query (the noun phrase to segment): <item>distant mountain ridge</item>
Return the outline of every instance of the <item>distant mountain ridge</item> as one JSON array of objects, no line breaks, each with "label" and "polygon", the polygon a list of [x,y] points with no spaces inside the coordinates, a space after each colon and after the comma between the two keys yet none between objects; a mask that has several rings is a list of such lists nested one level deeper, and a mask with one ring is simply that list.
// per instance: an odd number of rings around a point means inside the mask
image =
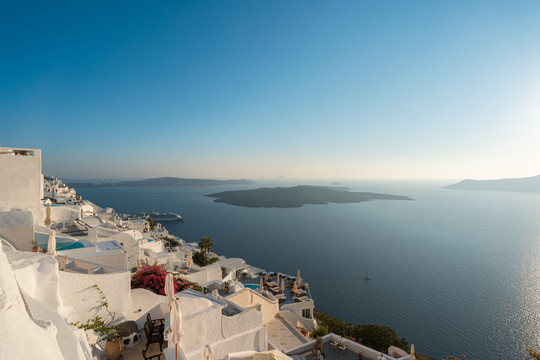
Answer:
[{"label": "distant mountain ridge", "polygon": [[460,182],[444,187],[448,189],[465,190],[478,190],[497,191],[532,192],[540,192],[540,175],[535,176],[520,178],[509,178],[494,180],[478,180],[466,179]]},{"label": "distant mountain ridge", "polygon": [[102,187],[138,186],[161,187],[170,186],[209,186],[232,185],[245,185],[253,183],[253,181],[245,179],[229,180],[199,179],[172,177],[161,177],[159,178],[154,178],[142,180],[111,182],[77,182],[67,183],[67,186],[77,188]]}]

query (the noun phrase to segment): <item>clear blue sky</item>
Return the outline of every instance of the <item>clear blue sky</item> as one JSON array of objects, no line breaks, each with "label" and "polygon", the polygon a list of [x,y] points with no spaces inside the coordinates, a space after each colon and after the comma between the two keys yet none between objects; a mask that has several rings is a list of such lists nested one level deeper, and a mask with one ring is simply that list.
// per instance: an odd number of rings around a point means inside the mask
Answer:
[{"label": "clear blue sky", "polygon": [[0,15],[0,146],[42,148],[44,173],[67,178],[139,178],[165,176],[232,178],[242,177],[357,178],[493,178],[540,175],[540,1],[302,1],[194,1],[18,2],[4,2]]}]

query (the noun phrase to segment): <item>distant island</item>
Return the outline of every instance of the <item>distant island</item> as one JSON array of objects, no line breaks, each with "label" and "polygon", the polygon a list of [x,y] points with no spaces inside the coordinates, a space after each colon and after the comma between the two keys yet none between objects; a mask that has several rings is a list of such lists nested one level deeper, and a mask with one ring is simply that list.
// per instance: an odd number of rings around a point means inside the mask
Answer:
[{"label": "distant island", "polygon": [[535,176],[520,178],[510,178],[494,180],[477,180],[467,179],[457,183],[443,187],[448,189],[465,190],[474,190],[497,191],[529,192],[540,192],[540,175]]},{"label": "distant island", "polygon": [[227,191],[206,195],[215,198],[214,202],[223,202],[232,205],[248,207],[254,208],[258,207],[271,208],[292,208],[301,207],[306,204],[348,203],[358,203],[373,200],[413,200],[408,197],[366,192],[351,192],[349,188],[343,187],[319,186],[300,185],[293,187],[287,187],[263,188],[247,190]]},{"label": "distant island", "polygon": [[70,187],[77,188],[100,187],[111,187],[134,186],[164,187],[183,186],[209,186],[232,185],[243,185],[252,184],[253,181],[244,179],[232,180],[195,179],[172,177],[159,177],[161,178],[156,178],[141,180],[127,181],[113,182],[109,183],[105,182],[81,182],[67,183],[66,185]]},{"label": "distant island", "polygon": [[344,185],[342,183],[338,182],[334,182],[330,185],[337,186],[339,186]]}]

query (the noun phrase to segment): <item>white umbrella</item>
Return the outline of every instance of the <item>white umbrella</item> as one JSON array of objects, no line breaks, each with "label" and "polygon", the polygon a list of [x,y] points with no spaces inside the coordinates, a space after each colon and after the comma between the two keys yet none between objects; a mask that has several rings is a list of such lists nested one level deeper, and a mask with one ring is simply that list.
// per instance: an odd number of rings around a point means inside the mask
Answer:
[{"label": "white umbrella", "polygon": [[192,255],[190,252],[187,256],[186,266],[189,268],[191,268],[192,264]]},{"label": "white umbrella", "polygon": [[298,286],[296,281],[295,280],[293,287],[292,292],[297,292],[298,290]]},{"label": "white umbrella", "polygon": [[52,222],[51,217],[51,204],[49,203],[47,203],[46,211],[46,215],[45,222],[44,222],[46,226],[50,226]]},{"label": "white umbrella", "polygon": [[170,318],[171,332],[169,336],[169,341],[175,344],[175,359],[178,360],[178,344],[183,336],[183,333],[181,325],[182,317],[180,305],[180,302],[178,298],[173,298],[171,307]]},{"label": "white umbrella", "polygon": [[47,253],[52,255],[53,256],[57,256],[56,247],[56,236],[55,238],[56,233],[53,229],[49,234],[48,245],[47,249]]},{"label": "white umbrella", "polygon": [[170,308],[175,292],[174,283],[174,279],[172,273],[168,273],[165,280],[165,289],[164,287],[166,297],[166,301]]}]

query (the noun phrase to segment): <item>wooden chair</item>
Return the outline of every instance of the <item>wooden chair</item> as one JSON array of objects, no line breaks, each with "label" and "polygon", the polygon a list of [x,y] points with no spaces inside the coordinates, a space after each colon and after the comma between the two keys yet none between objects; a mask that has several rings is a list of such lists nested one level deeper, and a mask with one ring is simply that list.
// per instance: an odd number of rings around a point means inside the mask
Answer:
[{"label": "wooden chair", "polygon": [[146,352],[151,344],[155,343],[159,343],[160,349],[161,352],[163,349],[164,338],[163,337],[163,331],[153,331],[148,322],[146,322],[144,327],[146,338],[147,343],[146,344],[145,352]]},{"label": "wooden chair", "polygon": [[142,355],[144,360],[151,360],[155,359],[162,360],[163,353],[155,354],[157,355],[147,356],[146,353],[147,350],[142,350]]},{"label": "wooden chair", "polygon": [[150,313],[148,313],[147,316],[147,323],[149,324],[151,332],[156,333],[154,332],[159,332],[163,333],[165,320],[164,318],[160,319],[152,320]]}]

